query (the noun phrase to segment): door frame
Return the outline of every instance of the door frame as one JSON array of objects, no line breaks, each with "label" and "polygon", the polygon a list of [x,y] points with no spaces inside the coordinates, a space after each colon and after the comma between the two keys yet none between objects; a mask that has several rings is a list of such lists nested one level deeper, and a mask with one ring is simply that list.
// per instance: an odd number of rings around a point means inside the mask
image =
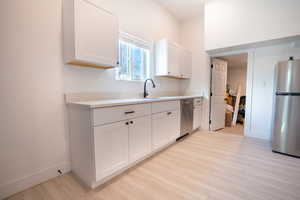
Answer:
[{"label": "door frame", "polygon": [[248,50],[226,51],[220,53],[210,54],[210,61],[209,65],[210,71],[210,82],[209,103],[209,129],[211,132],[211,108],[212,104],[211,100],[212,84],[212,62],[213,58],[224,56],[242,54],[247,54],[247,70],[246,91],[246,103],[245,110],[246,114],[245,116],[244,131],[244,135],[247,136],[251,135],[252,114],[252,107],[253,87],[254,67],[255,53],[254,49],[246,49]]}]

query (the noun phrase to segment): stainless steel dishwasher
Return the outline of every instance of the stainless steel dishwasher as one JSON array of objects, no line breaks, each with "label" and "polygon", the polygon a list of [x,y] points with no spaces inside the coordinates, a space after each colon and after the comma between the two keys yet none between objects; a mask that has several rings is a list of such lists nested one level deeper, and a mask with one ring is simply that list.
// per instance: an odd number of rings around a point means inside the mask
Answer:
[{"label": "stainless steel dishwasher", "polygon": [[193,105],[194,99],[183,99],[185,100],[181,100],[181,121],[180,134],[180,138],[192,132],[193,128]]}]

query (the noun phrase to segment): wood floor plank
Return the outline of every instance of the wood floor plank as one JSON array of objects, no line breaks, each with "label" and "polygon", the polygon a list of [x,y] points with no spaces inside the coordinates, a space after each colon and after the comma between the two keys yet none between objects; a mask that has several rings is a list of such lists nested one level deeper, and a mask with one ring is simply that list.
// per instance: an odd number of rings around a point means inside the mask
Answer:
[{"label": "wood floor plank", "polygon": [[300,159],[294,158],[273,153],[271,150],[269,142],[262,140],[240,136],[218,133],[197,132],[142,163],[122,174],[103,186],[92,190],[82,186],[74,177],[71,172],[12,196],[7,200],[126,200],[234,200],[300,200]]}]

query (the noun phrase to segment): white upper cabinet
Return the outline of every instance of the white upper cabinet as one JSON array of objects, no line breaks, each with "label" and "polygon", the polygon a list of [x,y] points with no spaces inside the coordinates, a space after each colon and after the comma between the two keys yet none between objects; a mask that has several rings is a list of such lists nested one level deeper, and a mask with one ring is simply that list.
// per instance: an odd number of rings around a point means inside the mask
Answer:
[{"label": "white upper cabinet", "polygon": [[66,63],[71,64],[100,68],[109,68],[117,66],[118,52],[118,42],[119,38],[118,21],[117,17],[111,13],[86,0],[64,0],[64,8],[63,12],[64,18],[63,24],[64,38],[64,59]]},{"label": "white upper cabinet", "polygon": [[192,58],[192,54],[184,49],[180,46],[165,39],[157,42],[156,43],[155,47],[156,69],[156,76],[168,77],[175,78],[190,78],[191,76]]},{"label": "white upper cabinet", "polygon": [[180,50],[179,46],[178,46],[174,44],[168,43],[167,52],[168,50],[167,60],[167,64],[166,68],[168,69],[168,75],[175,76],[180,76]]},{"label": "white upper cabinet", "polygon": [[192,77],[192,53],[184,49],[181,50],[181,55],[180,70],[180,74],[182,78],[186,78],[187,79]]}]

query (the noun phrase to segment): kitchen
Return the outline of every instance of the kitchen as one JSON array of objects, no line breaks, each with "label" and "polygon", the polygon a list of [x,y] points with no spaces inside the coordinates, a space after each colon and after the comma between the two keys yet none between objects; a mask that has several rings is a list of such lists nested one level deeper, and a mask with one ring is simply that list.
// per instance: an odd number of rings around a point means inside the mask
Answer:
[{"label": "kitchen", "polygon": [[[298,159],[273,154],[268,146],[271,135],[274,64],[292,57],[299,59],[299,29],[297,25],[299,2],[290,0],[285,4],[267,2],[268,9],[258,1],[240,3],[234,0],[218,1],[174,1],[134,0],[119,1],[115,0],[38,1],[34,0],[26,1],[1,1],[2,36],[1,75],[2,106],[0,152],[0,198],[11,197],[17,199],[71,199],[83,197],[105,199],[242,199],[246,195],[248,199],[283,199],[295,199],[299,197],[297,175]],[[247,93],[248,119],[245,126],[245,138],[219,135],[209,133],[210,93],[210,58],[237,52],[248,52]],[[201,98],[201,109],[195,117],[197,124],[193,129],[200,129],[176,142],[180,136],[181,112],[180,100],[192,98]],[[90,137],[93,131],[116,133],[116,129],[124,132],[121,142],[119,134],[112,134],[106,139],[119,142],[110,145],[100,138],[98,146]],[[119,36],[124,43],[123,55],[141,55],[151,64],[132,63],[128,56],[119,61]],[[130,144],[130,135],[135,135],[137,140],[149,138],[134,146],[131,160],[123,159]],[[88,133],[78,140],[72,139],[79,129]],[[98,162],[95,152],[89,150],[96,146],[97,152],[108,162]],[[111,157],[103,151],[111,151],[112,146],[117,148],[117,157]],[[102,56],[111,57],[103,62],[100,70],[96,60]],[[144,89],[145,78],[153,78],[155,89],[149,81]],[[93,161],[101,169],[99,173],[91,169]],[[252,17],[247,8],[254,9],[257,15]],[[132,70],[134,66],[145,66],[144,70]],[[100,16],[94,13],[94,8],[103,11]],[[253,24],[261,31],[253,34]],[[164,55],[167,50],[174,50],[172,55]],[[76,7],[65,5],[73,2],[78,3]],[[156,134],[162,130],[171,135]],[[83,115],[70,114],[80,112],[72,107],[78,108]],[[278,168],[271,173],[267,167]],[[85,190],[85,185],[97,188]],[[133,112],[124,116],[117,113]],[[149,93],[148,99],[144,99],[144,93]],[[101,53],[100,57],[94,56],[94,52]],[[106,125],[116,124],[112,129]],[[273,13],[279,13],[272,20]],[[115,67],[121,63],[124,68]],[[158,142],[153,146],[153,138]],[[284,189],[277,190],[282,184]],[[86,159],[94,160],[88,163]]]}]

